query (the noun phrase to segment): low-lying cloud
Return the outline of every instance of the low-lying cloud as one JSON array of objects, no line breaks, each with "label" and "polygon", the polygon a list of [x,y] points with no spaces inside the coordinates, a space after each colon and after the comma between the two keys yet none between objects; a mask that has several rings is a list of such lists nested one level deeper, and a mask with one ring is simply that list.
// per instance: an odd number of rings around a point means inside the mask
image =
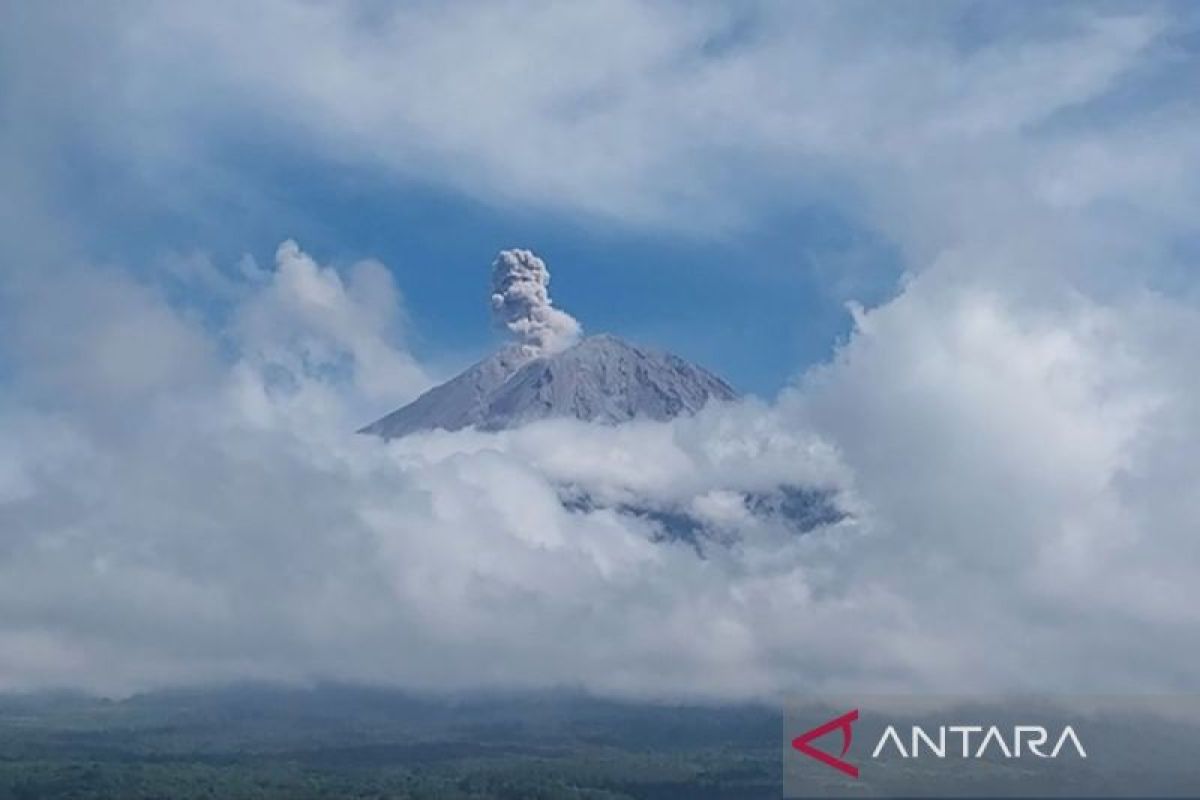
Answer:
[{"label": "low-lying cloud", "polygon": [[[287,241],[272,268],[233,277],[237,299],[224,325],[206,325],[123,272],[106,273],[105,305],[68,334],[77,312],[71,292],[45,291],[13,319],[23,353],[0,417],[4,449],[0,462],[0,687],[75,686],[110,692],[224,679],[360,680],[417,688],[573,686],[627,696],[745,698],[818,687],[926,688],[1178,688],[1197,654],[1197,464],[1184,455],[1200,433],[1196,379],[1177,367],[1200,328],[1195,311],[1153,295],[1106,307],[1082,299],[1038,311],[978,284],[927,271],[885,307],[857,313],[857,330],[836,357],[770,404],[752,399],[667,423],[638,422],[614,428],[560,419],[506,432],[431,432],[388,443],[352,432],[382,393],[398,403],[427,385],[418,364],[381,332],[399,325],[400,299],[376,264],[326,268]],[[735,494],[782,484],[828,487],[849,517],[802,535],[746,513]],[[608,499],[666,497],[727,533],[703,549],[658,538],[651,521],[610,505],[587,510],[563,506],[563,485],[581,485]],[[68,269],[46,282],[64,287],[90,273]],[[33,354],[54,352],[51,371]]]}]

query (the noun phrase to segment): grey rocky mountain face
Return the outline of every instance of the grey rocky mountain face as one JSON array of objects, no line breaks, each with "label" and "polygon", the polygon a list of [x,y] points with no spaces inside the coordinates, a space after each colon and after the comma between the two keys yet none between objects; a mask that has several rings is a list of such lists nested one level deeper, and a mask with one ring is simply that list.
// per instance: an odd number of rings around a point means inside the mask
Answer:
[{"label": "grey rocky mountain face", "polygon": [[536,420],[563,417],[611,425],[639,418],[661,421],[698,412],[707,402],[736,400],[737,393],[717,376],[675,355],[633,345],[611,334],[588,337],[561,352],[539,355],[519,346],[508,347],[473,366],[451,380],[432,389],[410,403],[364,428],[362,432],[393,439],[420,431],[439,429],[453,431],[473,426],[482,430],[510,429]]},{"label": "grey rocky mountain face", "polygon": [[[599,509],[607,509],[642,520],[652,526],[655,541],[681,541],[692,545],[701,556],[710,543],[722,543],[727,532],[691,511],[687,498],[666,498],[643,495],[631,495],[617,502],[606,502],[594,496],[584,487],[577,485],[559,486],[559,500],[569,512],[589,513]],[[780,485],[770,489],[738,492],[742,505],[758,521],[779,525],[795,534],[804,534],[820,527],[837,524],[849,516],[838,506],[836,493],[829,488]]]}]

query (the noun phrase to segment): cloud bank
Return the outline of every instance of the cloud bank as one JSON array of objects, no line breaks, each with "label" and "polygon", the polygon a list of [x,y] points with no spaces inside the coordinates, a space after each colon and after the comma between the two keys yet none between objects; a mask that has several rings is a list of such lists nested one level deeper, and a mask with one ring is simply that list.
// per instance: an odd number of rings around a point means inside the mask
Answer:
[{"label": "cloud bank", "polygon": [[[506,433],[434,432],[388,443],[352,433],[358,411],[378,387],[377,367],[422,386],[409,357],[377,337],[398,301],[379,297],[375,264],[354,266],[347,281],[286,241],[273,268],[236,279],[239,301],[220,334],[207,334],[153,289],[117,272],[106,275],[111,304],[70,347],[56,351],[51,375],[36,371],[0,417],[6,449],[0,465],[0,519],[5,534],[0,562],[0,687],[71,685],[112,692],[216,679],[359,680],[424,688],[577,686],[623,696],[749,698],[823,687],[927,688],[1176,687],[1186,683],[1197,631],[1196,465],[1182,454],[1200,432],[1195,376],[1174,368],[1200,315],[1151,295],[1120,309],[1082,301],[1052,314],[1032,313],[991,290],[925,273],[884,308],[860,312],[856,332],[836,358],[769,405],[753,400],[676,421],[608,427],[553,420]],[[672,499],[731,535],[698,555],[688,544],[656,541],[650,521],[612,509],[567,509],[557,494],[563,484],[585,485],[614,498],[632,493]],[[748,516],[731,493],[781,484],[831,487],[852,517],[801,536]],[[21,326],[25,352],[50,346],[75,310],[70,292],[48,292]],[[128,373],[95,363],[107,351]],[[82,269],[63,271],[60,281],[87,280]]]}]

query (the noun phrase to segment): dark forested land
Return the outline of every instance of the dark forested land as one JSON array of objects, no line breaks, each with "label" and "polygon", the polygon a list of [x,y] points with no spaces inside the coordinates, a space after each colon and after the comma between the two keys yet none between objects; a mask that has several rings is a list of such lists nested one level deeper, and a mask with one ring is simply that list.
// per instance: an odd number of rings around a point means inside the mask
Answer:
[{"label": "dark forested land", "polygon": [[620,798],[772,798],[780,796],[780,718],[774,709],[638,705],[608,702],[565,693],[431,698],[380,690],[328,686],[310,690],[242,686],[233,688],[162,692],[116,701],[69,695],[0,696],[0,800],[66,798],[290,798],[481,798],[613,800]]}]

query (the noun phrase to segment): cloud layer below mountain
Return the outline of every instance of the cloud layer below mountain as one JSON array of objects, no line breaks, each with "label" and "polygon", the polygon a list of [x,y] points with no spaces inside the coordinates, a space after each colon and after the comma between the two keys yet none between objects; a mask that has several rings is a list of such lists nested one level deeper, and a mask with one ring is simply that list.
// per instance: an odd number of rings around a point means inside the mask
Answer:
[{"label": "cloud layer below mountain", "polygon": [[[1083,300],[1049,314],[1028,311],[990,289],[927,272],[881,309],[860,313],[856,332],[833,363],[812,372],[770,406],[753,400],[668,423],[636,423],[616,429],[558,420],[503,433],[436,432],[389,443],[350,433],[386,375],[389,392],[414,392],[424,381],[416,365],[379,336],[399,302],[375,264],[355,265],[346,280],[285,242],[275,267],[236,281],[237,309],[216,338],[145,285],[113,271],[67,348],[59,332],[79,315],[74,287],[97,273],[66,269],[20,319],[25,394],[4,406],[0,495],[4,537],[1,571],[0,686],[65,685],[119,691],[161,684],[239,678],[367,680],[416,687],[577,685],[611,694],[753,698],[816,687],[1006,688],[1176,686],[1186,681],[1197,628],[1196,466],[1187,453],[1200,420],[1195,377],[1176,367],[1200,331],[1200,315],[1154,296],[1109,308]],[[647,520],[609,510],[567,511],[556,491],[568,483],[610,495],[672,498],[737,536],[698,555],[686,544],[654,542]],[[853,518],[803,536],[757,521],[730,494],[782,484],[834,487]]]}]

